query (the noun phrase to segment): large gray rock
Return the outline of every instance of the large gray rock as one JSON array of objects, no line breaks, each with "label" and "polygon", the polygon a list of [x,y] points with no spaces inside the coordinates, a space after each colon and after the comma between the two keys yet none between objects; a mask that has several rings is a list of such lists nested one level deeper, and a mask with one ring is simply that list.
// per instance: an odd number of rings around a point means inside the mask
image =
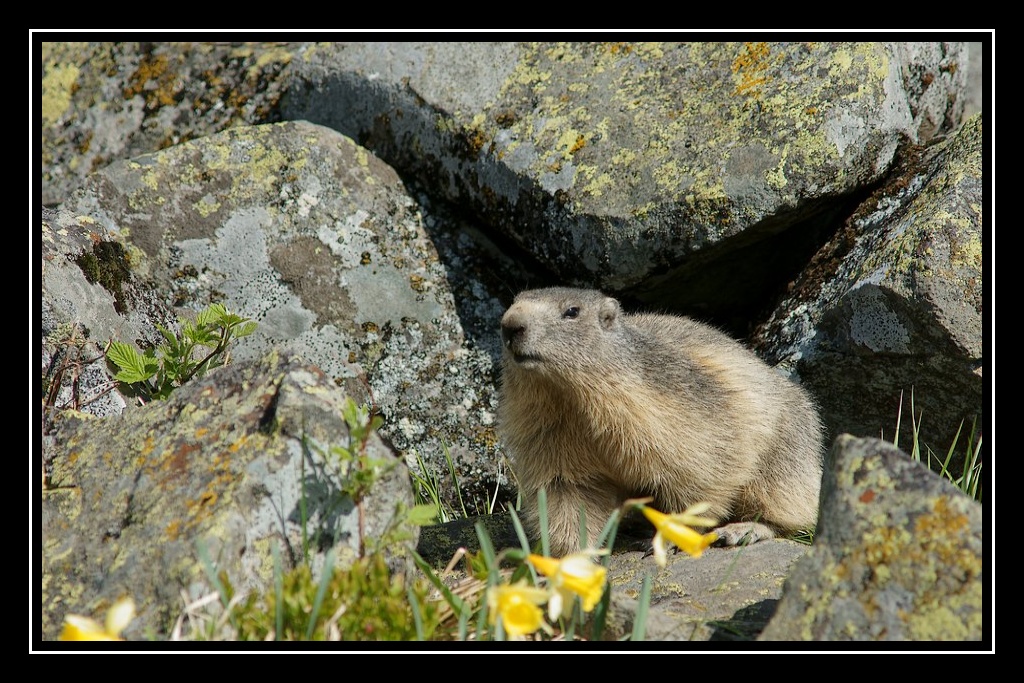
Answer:
[{"label": "large gray rock", "polygon": [[41,171],[43,205],[61,203],[88,175],[114,161],[154,151],[231,127],[276,120],[274,112],[284,86],[281,75],[295,53],[286,43],[80,42],[46,40],[40,43],[41,83],[40,115],[42,128]]},{"label": "large gray rock", "polygon": [[666,568],[659,568],[651,558],[635,551],[612,556],[610,575],[613,608],[605,638],[616,640],[633,632],[637,603],[645,576],[650,581],[651,595],[643,637],[649,641],[752,641],[757,637],[773,614],[783,591],[783,585],[792,565],[808,550],[808,546],[790,540],[774,539],[744,547],[710,548],[697,559],[683,553],[670,554]]},{"label": "large gray rock", "polygon": [[902,396],[904,400],[900,444],[912,439],[911,394],[923,439],[943,461],[962,421],[965,425],[950,465],[956,475],[962,471],[968,436],[975,418],[983,431],[983,336],[984,284],[982,119],[980,114],[968,120],[952,138],[909,155],[900,171],[861,206],[832,241],[819,252],[794,286],[793,293],[755,334],[755,346],[769,362],[780,363],[794,373],[820,402],[824,424],[833,432],[893,439]]},{"label": "large gray rock", "polygon": [[[546,265],[547,279],[603,287],[647,306],[701,315],[745,337],[752,317],[762,315],[843,216],[850,196],[885,175],[901,138],[921,142],[956,128],[964,112],[968,79],[979,80],[966,43],[414,43],[47,43],[43,45],[43,184],[46,203],[62,200],[88,173],[108,163],[238,125],[301,118],[331,126],[376,153],[408,179],[418,179],[436,199],[445,198],[481,219],[484,231],[503,232],[522,248],[516,260]],[[511,273],[503,282],[513,290],[539,284],[529,273]]]},{"label": "large gray rock", "polygon": [[835,200],[881,178],[891,165],[900,139],[924,140],[959,123],[967,74],[966,43],[332,43],[306,46],[290,66],[295,82],[281,98],[282,117],[308,119],[343,131],[405,173],[425,179],[433,191],[472,209],[488,224],[502,230],[565,279],[633,293],[649,302],[695,306],[706,296],[741,298],[744,291],[736,286],[696,292],[686,285],[694,274],[685,257],[722,245],[715,258],[763,240],[829,208]]},{"label": "large gray rock", "polygon": [[[99,242],[122,244],[127,269],[159,290],[160,300],[196,311],[215,301],[259,323],[255,334],[239,340],[233,353],[237,359],[257,358],[283,343],[308,358],[361,403],[372,404],[385,419],[385,433],[413,467],[419,468],[418,456],[438,477],[446,500],[454,506],[457,497],[446,462],[445,449],[454,462],[467,498],[487,501],[496,476],[495,455],[497,440],[493,433],[494,387],[492,368],[497,349],[467,342],[448,283],[448,273],[424,228],[420,213],[392,168],[336,131],[301,121],[233,129],[111,165],[87,178],[61,207],[62,212],[87,216]],[[477,293],[477,303],[487,310],[487,294]],[[491,316],[496,320],[501,307],[492,304]]]},{"label": "large gray rock", "polygon": [[849,641],[921,641],[926,640],[981,641],[984,635],[984,571],[982,506],[890,444],[877,439],[859,439],[844,434],[837,439],[828,456],[822,485],[820,520],[813,545],[792,568],[774,616],[761,634],[760,640]]},{"label": "large gray rock", "polygon": [[99,416],[119,414],[130,405],[117,389],[105,360],[106,343],[112,339],[133,343],[141,347],[155,346],[163,340],[155,326],[173,327],[174,313],[157,292],[134,274],[122,243],[102,239],[103,231],[91,216],[64,210],[44,209],[41,218],[41,296],[40,301],[41,355],[44,409],[54,412],[71,409]]},{"label": "large gray rock", "polygon": [[[53,449],[46,454],[51,473],[42,496],[42,639],[56,639],[66,614],[102,614],[112,602],[126,595],[134,598],[139,614],[124,634],[128,639],[166,638],[188,601],[214,590],[203,568],[204,555],[228,576],[236,590],[266,592],[273,587],[273,545],[279,549],[283,570],[307,561],[318,573],[327,551],[334,550],[341,566],[366,551],[391,553],[396,571],[412,567],[399,546],[380,548],[374,545],[413,503],[408,469],[375,433],[364,442],[351,443],[349,428],[342,416],[345,396],[318,368],[295,357],[273,352],[262,360],[230,364],[175,390],[166,401],[153,401],[144,408],[104,418],[64,410],[52,427]],[[378,484],[359,501],[345,493],[349,467],[326,455],[332,447],[343,447],[380,463]],[[405,536],[407,549],[415,546],[418,527],[396,526]]]}]

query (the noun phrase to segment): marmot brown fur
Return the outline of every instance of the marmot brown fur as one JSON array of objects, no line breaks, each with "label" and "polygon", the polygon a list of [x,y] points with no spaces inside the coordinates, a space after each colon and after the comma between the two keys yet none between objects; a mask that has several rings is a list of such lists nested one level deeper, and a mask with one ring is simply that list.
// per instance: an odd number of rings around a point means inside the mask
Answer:
[{"label": "marmot brown fur", "polygon": [[822,469],[822,426],[813,401],[802,388],[780,375],[744,346],[712,327],[682,316],[623,313],[617,300],[592,289],[550,288],[520,292],[500,321],[504,348],[498,419],[499,432],[510,454],[523,497],[526,516],[537,539],[536,494],[541,487],[546,488],[551,552],[559,556],[580,548],[579,509],[584,508],[591,545],[611,515],[629,497],[654,496],[653,507],[670,514],[702,501],[712,506],[705,514],[727,524],[717,530],[724,544],[736,544],[747,534],[752,541],[815,526]]}]

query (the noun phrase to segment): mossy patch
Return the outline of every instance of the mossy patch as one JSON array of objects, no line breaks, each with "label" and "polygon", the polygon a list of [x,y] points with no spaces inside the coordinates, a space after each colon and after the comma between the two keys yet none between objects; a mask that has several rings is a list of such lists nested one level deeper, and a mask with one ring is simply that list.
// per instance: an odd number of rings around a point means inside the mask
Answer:
[{"label": "mossy patch", "polygon": [[126,252],[121,244],[114,242],[98,242],[90,252],[85,252],[74,259],[88,281],[92,284],[101,284],[114,298],[114,308],[120,314],[125,314],[127,310],[123,286],[126,281],[130,280],[132,274]]}]

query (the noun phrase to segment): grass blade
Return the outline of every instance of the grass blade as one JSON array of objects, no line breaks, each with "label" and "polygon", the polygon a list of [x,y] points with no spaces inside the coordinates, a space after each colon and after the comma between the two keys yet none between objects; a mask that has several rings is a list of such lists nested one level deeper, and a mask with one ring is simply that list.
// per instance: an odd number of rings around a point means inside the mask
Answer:
[{"label": "grass blade", "polygon": [[306,640],[312,640],[313,635],[325,593],[333,575],[334,563],[334,551],[332,548],[327,554],[325,558],[320,581],[317,592],[315,596],[307,626],[306,636]]},{"label": "grass blade", "polygon": [[645,574],[643,580],[631,636],[631,641],[643,641],[645,638],[645,631],[651,592],[651,583],[649,574]]},{"label": "grass blade", "polygon": [[539,522],[541,539],[541,554],[545,556],[549,556],[550,546],[548,530],[547,504],[545,487],[541,487],[537,493],[537,510]]},{"label": "grass blade", "polygon": [[450,589],[446,586],[434,572],[428,563],[415,551],[411,551],[414,562],[436,589],[440,592],[442,596],[452,609],[454,613],[463,615],[465,606],[464,601],[459,597],[452,593]]},{"label": "grass blade", "polygon": [[272,554],[275,597],[275,640],[281,641],[283,637],[284,604],[283,597],[283,576],[278,545],[276,542],[271,546]]}]

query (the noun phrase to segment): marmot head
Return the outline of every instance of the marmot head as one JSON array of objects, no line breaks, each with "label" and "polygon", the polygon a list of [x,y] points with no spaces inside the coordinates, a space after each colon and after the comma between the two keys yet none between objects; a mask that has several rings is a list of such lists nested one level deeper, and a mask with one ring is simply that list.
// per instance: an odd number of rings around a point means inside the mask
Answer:
[{"label": "marmot head", "polygon": [[618,301],[598,291],[558,287],[523,291],[515,299],[502,318],[503,361],[506,368],[519,368],[530,371],[557,374],[596,367],[606,369],[617,360],[616,340],[620,339],[621,311]]}]

